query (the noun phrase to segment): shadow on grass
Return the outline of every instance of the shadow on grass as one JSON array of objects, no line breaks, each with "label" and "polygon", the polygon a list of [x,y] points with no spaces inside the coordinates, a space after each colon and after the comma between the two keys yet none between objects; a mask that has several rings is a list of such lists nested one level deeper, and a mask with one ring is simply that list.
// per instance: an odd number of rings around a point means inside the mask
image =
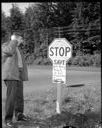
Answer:
[{"label": "shadow on grass", "polygon": [[84,84],[76,84],[74,85],[70,85],[66,87],[81,87],[86,85]]}]

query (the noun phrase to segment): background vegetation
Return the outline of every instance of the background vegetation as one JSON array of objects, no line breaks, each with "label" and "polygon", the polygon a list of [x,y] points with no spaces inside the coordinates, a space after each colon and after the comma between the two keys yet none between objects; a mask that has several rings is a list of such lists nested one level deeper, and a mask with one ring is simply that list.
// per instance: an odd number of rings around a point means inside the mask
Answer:
[{"label": "background vegetation", "polygon": [[2,12],[2,43],[3,43],[8,40],[11,34],[16,31],[17,32],[21,33],[25,40],[23,46],[22,44],[22,48],[24,52],[27,63],[30,64],[34,63],[37,64],[51,64],[51,63],[47,57],[47,54],[48,46],[52,41],[55,38],[59,37],[63,37],[70,41],[70,42],[73,46],[73,56],[69,62],[68,63],[69,65],[90,66],[100,66],[101,64],[101,56],[100,58],[101,50],[101,28],[100,17],[101,19],[100,10],[100,2],[46,2],[38,3],[38,2],[31,5],[27,8],[26,9],[25,13],[22,12],[16,4],[12,4],[12,7],[10,11],[10,16],[6,16],[4,12]]}]

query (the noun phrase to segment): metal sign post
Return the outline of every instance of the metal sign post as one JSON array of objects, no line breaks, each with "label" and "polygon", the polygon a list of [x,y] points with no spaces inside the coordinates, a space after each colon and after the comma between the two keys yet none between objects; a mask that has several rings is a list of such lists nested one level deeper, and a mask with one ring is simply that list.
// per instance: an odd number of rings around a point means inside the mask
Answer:
[{"label": "metal sign post", "polygon": [[57,83],[57,96],[56,107],[56,111],[59,115],[61,112],[61,83]]},{"label": "metal sign post", "polygon": [[57,38],[55,39],[54,39],[52,43],[50,45],[48,51],[48,56],[51,60],[53,64],[53,71],[52,69],[53,73],[52,71],[53,76],[52,79],[53,83],[57,83],[57,96],[56,107],[56,111],[59,115],[61,112],[61,96],[62,84],[66,84],[66,64],[67,60],[71,57],[72,53],[71,55],[72,51],[72,47],[70,43],[64,38]]}]

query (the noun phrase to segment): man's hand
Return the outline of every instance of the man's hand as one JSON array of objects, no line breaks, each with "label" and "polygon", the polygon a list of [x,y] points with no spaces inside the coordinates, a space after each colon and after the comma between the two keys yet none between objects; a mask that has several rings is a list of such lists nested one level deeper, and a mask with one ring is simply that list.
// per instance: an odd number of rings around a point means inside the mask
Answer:
[{"label": "man's hand", "polygon": [[11,38],[12,41],[15,41],[16,40],[18,44],[16,45],[19,46],[22,42],[23,44],[23,38],[20,36],[16,35],[12,35]]},{"label": "man's hand", "polygon": [[23,44],[23,39],[20,35],[17,39],[18,43],[18,47],[22,42]]}]

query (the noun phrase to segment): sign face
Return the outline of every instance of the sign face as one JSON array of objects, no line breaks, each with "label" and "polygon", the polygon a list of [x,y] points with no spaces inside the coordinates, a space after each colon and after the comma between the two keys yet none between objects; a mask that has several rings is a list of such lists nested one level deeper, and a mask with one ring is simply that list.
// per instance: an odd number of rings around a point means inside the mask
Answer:
[{"label": "sign face", "polygon": [[64,83],[65,85],[66,81],[66,64],[67,60],[71,58],[72,54],[72,47],[70,43],[64,38],[57,38],[53,40],[49,47],[48,52],[48,56],[51,60],[53,63],[53,83]]},{"label": "sign face", "polygon": [[49,47],[48,52],[48,57],[52,60],[57,60],[55,59],[60,60],[66,60],[67,61],[70,57],[71,59],[72,54],[71,56],[72,51],[72,47],[69,41],[68,41],[64,38],[57,38],[53,40]]},{"label": "sign face", "polygon": [[66,82],[66,65],[54,64],[53,62],[53,76],[52,80],[53,78],[53,83],[61,83],[65,84]]}]

